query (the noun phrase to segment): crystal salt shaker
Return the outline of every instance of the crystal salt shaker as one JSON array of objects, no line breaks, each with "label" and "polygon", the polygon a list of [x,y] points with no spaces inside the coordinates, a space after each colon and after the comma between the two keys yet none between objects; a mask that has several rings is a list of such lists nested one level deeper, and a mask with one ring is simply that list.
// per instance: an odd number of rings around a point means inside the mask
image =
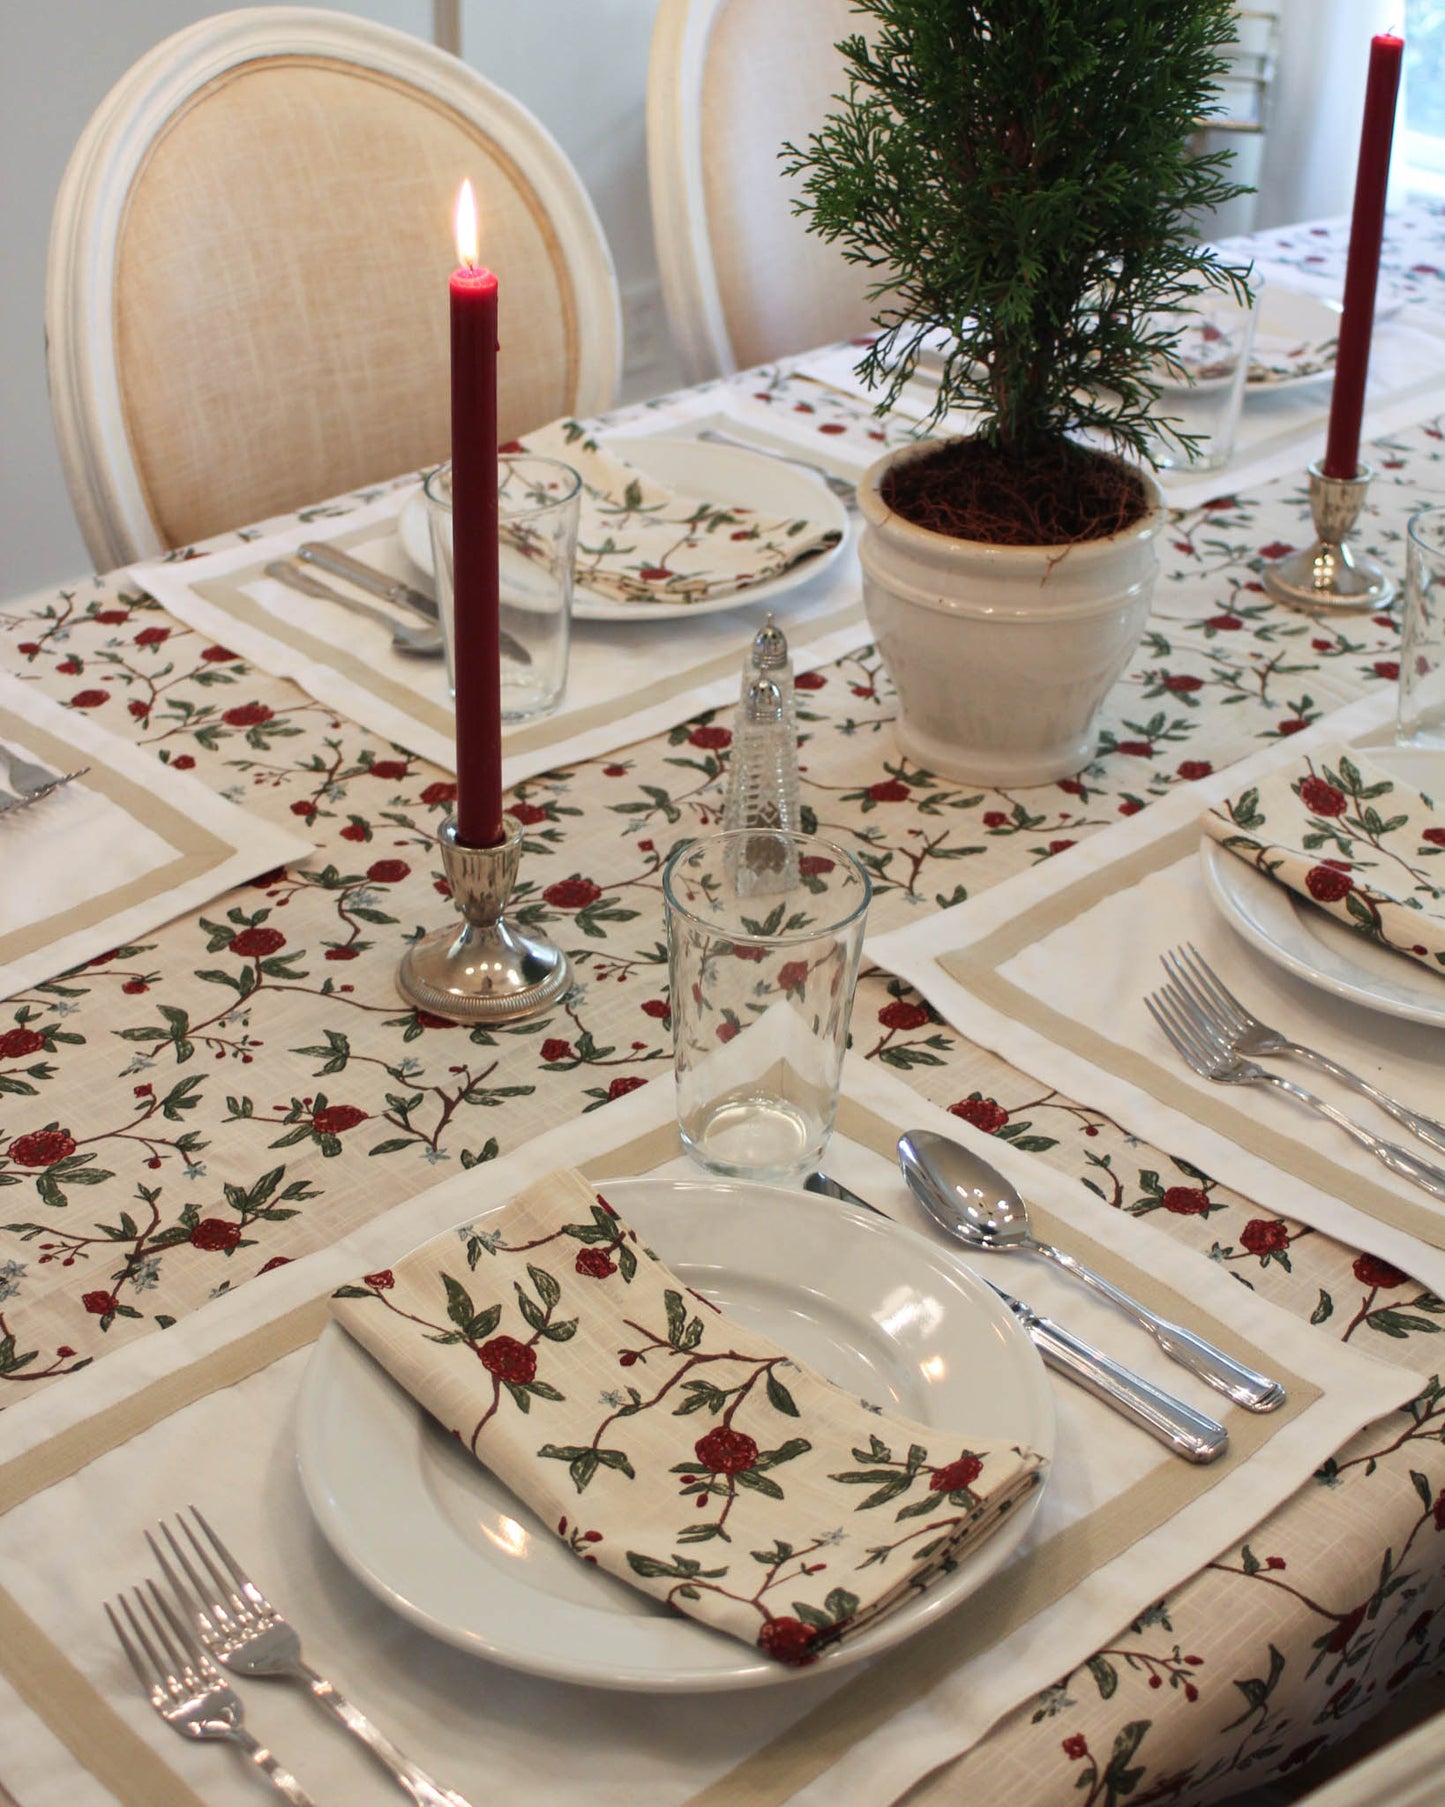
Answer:
[{"label": "crystal salt shaker", "polygon": [[[795,736],[781,685],[770,675],[755,671],[748,681],[738,713],[731,754],[728,790],[723,813],[723,828],[798,831],[802,822]],[[761,895],[790,889],[798,882],[790,846],[763,832],[744,846],[736,881],[740,894]]]}]

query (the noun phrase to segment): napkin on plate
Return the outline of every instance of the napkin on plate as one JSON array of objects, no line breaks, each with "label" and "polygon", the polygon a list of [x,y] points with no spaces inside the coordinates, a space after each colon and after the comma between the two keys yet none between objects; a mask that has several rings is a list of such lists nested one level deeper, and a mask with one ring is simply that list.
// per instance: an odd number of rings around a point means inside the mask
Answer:
[{"label": "napkin on plate", "polygon": [[332,1313],[393,1377],[543,1519],[578,1557],[787,1663],[810,1662],[823,1647],[872,1623],[958,1564],[1041,1478],[1042,1458],[1026,1448],[928,1428],[877,1411],[802,1368],[762,1335],[736,1326],[668,1270],[575,1171],[552,1173],[483,1223],[451,1232],[333,1296]]},{"label": "napkin on plate", "polygon": [[721,505],[677,492],[604,448],[576,420],[562,419],[527,435],[517,449],[560,459],[577,470],[583,479],[575,579],[591,591],[621,603],[696,604],[770,580],[807,557],[836,545],[840,537],[838,530],[804,518],[763,515],[745,507]]},{"label": "napkin on plate", "polygon": [[1418,960],[1435,974],[1445,976],[1445,811],[1424,794],[1384,772],[1359,753],[1336,747],[1318,757],[1296,762],[1207,812],[1201,825],[1219,844],[1309,899],[1367,938]]}]

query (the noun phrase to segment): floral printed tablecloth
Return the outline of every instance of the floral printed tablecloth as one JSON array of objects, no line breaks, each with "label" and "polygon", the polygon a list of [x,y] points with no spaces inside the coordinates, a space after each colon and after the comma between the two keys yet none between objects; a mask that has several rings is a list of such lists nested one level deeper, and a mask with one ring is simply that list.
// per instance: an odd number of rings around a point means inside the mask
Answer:
[{"label": "floral printed tablecloth", "polygon": [[[545,925],[572,956],[578,984],[551,1016],[504,1031],[457,1027],[402,1006],[392,980],[406,938],[443,920],[449,905],[432,838],[455,793],[451,779],[191,632],[116,578],[93,578],[0,615],[4,666],[257,813],[309,832],[318,854],[0,1006],[0,1401],[22,1397],[309,1250],[332,1242],[446,1170],[485,1162],[566,1116],[598,1109],[665,1070],[671,1051],[659,874],[676,841],[717,823],[731,732],[722,712],[518,788],[510,804],[527,829],[521,919]],[[1435,1380],[1407,1410],[1363,1434],[1242,1548],[1157,1605],[931,1785],[938,1794],[1024,1802],[1214,1800],[1298,1767],[1445,1658],[1445,1402]],[[1258,579],[1262,560],[1309,538],[1303,468],[1300,477],[1175,514],[1151,627],[1109,702],[1099,756],[1079,778],[1012,794],[949,784],[902,758],[889,730],[895,698],[871,646],[799,678],[804,804],[820,831],[855,849],[876,880],[872,930],[885,931],[1068,850],[1097,828],[1397,677],[1397,615],[1315,621],[1271,604]],[[954,1036],[902,983],[875,969],[859,982],[853,1045],[961,1117],[1079,1174],[1118,1210],[1148,1214],[1320,1330],[1430,1371],[1445,1306],[1395,1270],[1290,1221],[1285,1200],[1241,1198]],[[1366,546],[1399,574],[1408,514],[1445,496],[1445,423],[1432,419],[1377,443]],[[837,445],[879,432],[807,375],[807,359],[728,380],[739,400]],[[1418,205],[1393,223],[1386,255],[1418,323],[1445,334],[1445,208]],[[1271,259],[1333,271],[1343,260],[1344,228],[1319,226],[1261,241]],[[697,392],[613,417],[697,408]],[[330,520],[380,492],[307,511]]]}]

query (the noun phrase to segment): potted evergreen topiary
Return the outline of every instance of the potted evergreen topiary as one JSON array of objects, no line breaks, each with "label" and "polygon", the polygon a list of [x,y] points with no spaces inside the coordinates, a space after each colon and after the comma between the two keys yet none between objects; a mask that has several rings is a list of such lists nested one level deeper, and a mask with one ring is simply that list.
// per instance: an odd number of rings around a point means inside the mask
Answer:
[{"label": "potted evergreen topiary", "polygon": [[970,437],[916,442],[879,460],[859,484],[865,597],[871,625],[900,694],[899,742],[906,753],[933,770],[969,781],[1030,784],[1074,773],[1094,755],[1096,713],[1142,635],[1158,563],[1155,541],[1165,518],[1159,488],[1140,465],[1159,431],[1157,374],[1201,285],[1244,291],[1247,270],[1225,266],[1196,236],[1192,220],[1243,191],[1222,173],[1229,153],[1196,157],[1188,139],[1213,106],[1236,24],[1232,0],[855,0],[875,28],[841,43],[850,91],[805,148],[785,146],[788,173],[805,177],[798,206],[811,228],[876,273],[877,337],[858,368],[889,408],[926,358],[940,374],[930,426],[959,409],[972,414]]}]

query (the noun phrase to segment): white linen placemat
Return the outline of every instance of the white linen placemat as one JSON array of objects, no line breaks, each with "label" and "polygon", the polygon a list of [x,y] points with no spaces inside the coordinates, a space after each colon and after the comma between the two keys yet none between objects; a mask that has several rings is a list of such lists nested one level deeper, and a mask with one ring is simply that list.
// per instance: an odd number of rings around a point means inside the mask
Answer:
[{"label": "white linen placemat", "polygon": [[[24,1807],[57,1807],[100,1797],[145,1807],[252,1802],[255,1783],[231,1754],[190,1746],[159,1723],[106,1634],[98,1602],[146,1569],[141,1527],[193,1499],[302,1628],[309,1655],[428,1769],[477,1803],[522,1798],[547,1806],[680,1807],[702,1795],[711,1807],[888,1802],[1088,1654],[1281,1504],[1355,1431],[1418,1392],[1420,1378],[1321,1337],[1150,1225],[1120,1217],[1080,1185],[1016,1149],[986,1141],[989,1155],[1023,1186],[1053,1233],[1289,1380],[1293,1400],[1268,1418],[1226,1410],[1235,1449],[1210,1470],[1185,1465],[1075,1387],[1055,1385],[1059,1433],[1051,1482],[1019,1555],[968,1607],[864,1670],[807,1669],[740,1702],[711,1696],[629,1695],[551,1683],[476,1661],[415,1632],[348,1576],[313,1529],[295,1477],[293,1409],[329,1290],[510,1195],[559,1162],[577,1162],[602,1182],[624,1171],[693,1172],[674,1154],[673,1086],[661,1080],[490,1165],[451,1177],[340,1242],[202,1309],[160,1338],[143,1339],[0,1419],[0,1673],[0,1739],[7,1783]],[[975,1134],[884,1072],[852,1062],[829,1168],[892,1215],[919,1224],[888,1151],[899,1128],[923,1125],[972,1140]],[[320,1798],[367,1807],[395,1799],[383,1777],[302,1702],[281,1691],[245,1688],[251,1723]],[[1039,1263],[1015,1264],[1008,1281],[1032,1302],[1180,1394],[1217,1409],[1220,1399],[1162,1357],[1144,1333]],[[56,1763],[55,1735],[81,1754]],[[109,1778],[98,1796],[82,1762]]]},{"label": "white linen placemat", "polygon": [[[1141,1000],[1164,981],[1159,955],[1191,940],[1239,999],[1270,1025],[1337,1058],[1407,1105],[1440,1114],[1441,1031],[1342,1001],[1278,968],[1235,933],[1208,899],[1198,863],[1203,811],[1279,766],[1378,733],[1394,711],[1392,695],[1362,700],[1206,780],[1176,790],[1141,813],[962,905],[866,943],[867,955],[919,988],[956,1028],[1016,1065],[1282,1216],[1297,1219],[1382,1257],[1438,1291],[1445,1290],[1445,1205],[1392,1173],[1335,1129],[1271,1088],[1214,1085],[1190,1072],[1150,1018]],[[1358,1121],[1428,1159],[1439,1158],[1364,1100],[1285,1062],[1277,1069],[1331,1098]]]},{"label": "white linen placemat", "polygon": [[112,735],[79,710],[62,708],[30,684],[0,672],[0,742],[58,774],[88,767],[87,773],[50,797],[0,818],[0,856],[6,877],[0,887],[0,999],[7,998],[142,936],[265,870],[309,856],[312,843],[289,831],[268,824],[216,796],[206,784],[162,764],[143,749]]}]

